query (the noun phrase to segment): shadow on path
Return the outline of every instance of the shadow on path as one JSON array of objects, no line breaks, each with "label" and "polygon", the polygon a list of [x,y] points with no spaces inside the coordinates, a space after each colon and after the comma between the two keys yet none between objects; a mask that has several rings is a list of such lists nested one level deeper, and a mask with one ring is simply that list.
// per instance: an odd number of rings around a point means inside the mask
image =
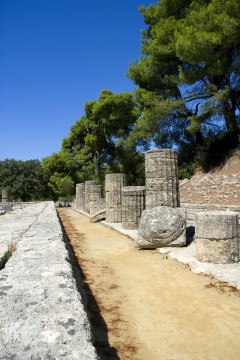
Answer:
[{"label": "shadow on path", "polygon": [[64,236],[64,240],[67,249],[69,253],[69,260],[71,264],[74,278],[75,278],[78,290],[80,293],[83,301],[84,307],[88,317],[91,326],[91,330],[93,337],[93,344],[96,349],[98,355],[101,360],[120,360],[120,359],[115,348],[110,346],[108,339],[108,329],[106,324],[101,314],[101,312],[96,300],[87,282],[86,281],[86,277],[76,257],[72,246],[69,238],[64,228],[63,223],[59,214],[58,215]]}]

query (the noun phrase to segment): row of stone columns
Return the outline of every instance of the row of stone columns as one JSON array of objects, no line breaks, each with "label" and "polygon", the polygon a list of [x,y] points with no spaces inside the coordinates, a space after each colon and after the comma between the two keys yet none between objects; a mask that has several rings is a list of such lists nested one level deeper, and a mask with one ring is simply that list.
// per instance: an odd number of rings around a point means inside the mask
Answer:
[{"label": "row of stone columns", "polygon": [[[153,208],[165,206],[169,208],[176,208],[180,207],[180,201],[178,171],[177,156],[176,151],[169,149],[147,151],[145,155],[145,181],[146,187],[142,186],[126,186],[126,174],[107,174],[105,180],[106,208],[106,222],[111,223],[122,223],[122,227],[126,229],[138,229],[142,213],[146,209],[147,211]],[[199,260],[204,262],[209,261],[217,263],[222,263],[235,262],[239,261],[239,232],[238,217],[236,214],[224,213],[212,213],[206,212],[199,214],[196,218],[196,255]],[[99,201],[102,201],[102,186],[97,184],[93,181],[88,181],[83,184],[78,184],[76,188],[76,207],[92,215],[101,209],[98,205]]]},{"label": "row of stone columns", "polygon": [[[156,150],[147,152],[145,158],[146,166],[146,188],[142,186],[126,186],[126,175],[122,173],[112,174],[107,174],[105,178],[106,212],[106,221],[110,223],[122,223],[122,226],[127,229],[137,229],[140,221],[142,211],[146,208],[150,208],[161,205],[165,206],[176,207],[180,205],[179,196],[178,178],[177,155],[175,150],[166,149],[162,150]],[[95,181],[87,181],[84,183],[76,185],[76,207],[83,211],[92,215],[99,210],[97,203],[101,198],[102,194],[102,189],[101,185],[96,185]]]}]

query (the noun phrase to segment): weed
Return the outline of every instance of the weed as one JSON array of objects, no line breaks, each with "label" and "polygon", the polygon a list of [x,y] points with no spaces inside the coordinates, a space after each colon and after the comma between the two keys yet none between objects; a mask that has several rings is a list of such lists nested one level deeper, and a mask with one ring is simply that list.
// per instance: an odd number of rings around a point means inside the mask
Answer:
[{"label": "weed", "polygon": [[12,244],[9,247],[8,245],[8,250],[5,252],[3,256],[0,260],[0,270],[2,270],[5,266],[5,265],[12,255],[15,250],[16,252],[16,245]]}]

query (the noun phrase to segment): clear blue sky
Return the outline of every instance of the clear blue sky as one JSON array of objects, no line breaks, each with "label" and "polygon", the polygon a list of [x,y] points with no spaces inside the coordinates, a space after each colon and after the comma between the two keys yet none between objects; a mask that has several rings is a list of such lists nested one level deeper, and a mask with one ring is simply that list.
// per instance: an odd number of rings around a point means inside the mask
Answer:
[{"label": "clear blue sky", "polygon": [[40,159],[60,150],[62,138],[68,136],[70,126],[83,115],[85,102],[96,99],[102,89],[109,89],[117,93],[131,90],[136,86],[126,76],[129,63],[141,55],[141,36],[140,31],[145,27],[142,15],[138,11],[139,5],[149,6],[150,3],[156,3],[156,0],[50,0],[0,0],[0,159],[12,158],[20,160]]}]

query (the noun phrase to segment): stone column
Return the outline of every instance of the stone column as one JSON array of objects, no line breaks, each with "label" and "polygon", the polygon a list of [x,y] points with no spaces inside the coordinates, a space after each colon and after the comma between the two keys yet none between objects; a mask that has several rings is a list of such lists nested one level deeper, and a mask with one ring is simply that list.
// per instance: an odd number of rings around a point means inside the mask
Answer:
[{"label": "stone column", "polygon": [[196,256],[199,261],[216,263],[234,263],[239,261],[239,233],[238,214],[233,212],[226,212],[222,211],[216,212],[201,212],[196,215],[196,232],[195,237],[196,241]]},{"label": "stone column", "polygon": [[75,204],[76,208],[82,211],[85,211],[85,183],[81,183],[76,185],[76,202]]},{"label": "stone column", "polygon": [[10,190],[6,189],[2,189],[2,202],[8,203],[9,201],[10,203],[10,196],[11,198]]},{"label": "stone column", "polygon": [[179,181],[178,176],[178,169],[177,154],[174,150],[168,149],[162,149],[160,150],[153,150],[146,152],[145,157],[145,166],[146,188],[146,208],[148,209],[159,206],[180,207]]},{"label": "stone column", "polygon": [[102,185],[90,185],[89,188],[89,203],[90,215],[92,215],[98,212],[98,200],[101,199],[102,193]]},{"label": "stone column", "polygon": [[119,173],[115,174],[107,174],[105,178],[106,203],[106,221],[110,223],[121,223],[122,221],[122,197],[121,193],[122,189],[126,184],[126,175],[122,173]]},{"label": "stone column", "polygon": [[122,227],[126,229],[138,229],[138,228],[142,213],[145,208],[145,187],[143,186],[128,186],[122,188]]},{"label": "stone column", "polygon": [[85,184],[85,211],[86,213],[90,213],[90,192],[89,192],[91,184],[92,185],[96,185],[96,181],[86,181]]}]

